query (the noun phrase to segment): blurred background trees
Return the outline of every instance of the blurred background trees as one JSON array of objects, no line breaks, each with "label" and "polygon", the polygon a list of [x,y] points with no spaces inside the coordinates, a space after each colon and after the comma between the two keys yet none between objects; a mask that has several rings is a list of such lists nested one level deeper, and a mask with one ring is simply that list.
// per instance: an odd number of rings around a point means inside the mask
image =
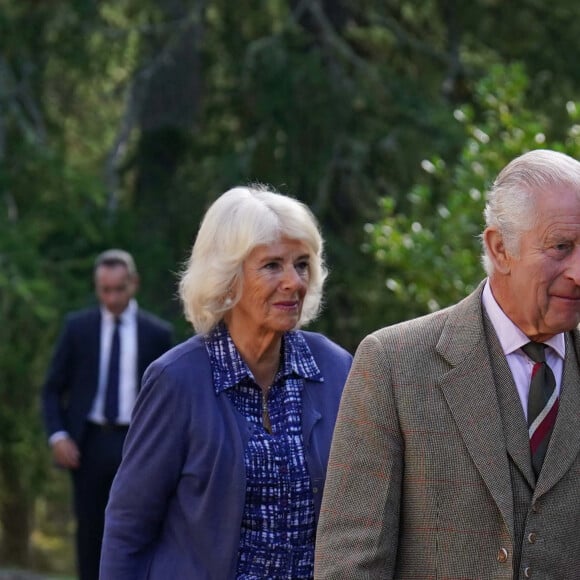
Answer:
[{"label": "blurred background trees", "polygon": [[498,170],[517,154],[536,147],[551,147],[580,157],[578,97],[580,89],[579,46],[573,25],[580,15],[580,5],[571,0],[541,1],[460,0],[248,0],[239,3],[217,0],[3,0],[0,13],[0,558],[15,565],[60,569],[69,568],[67,479],[51,468],[39,418],[39,390],[63,314],[92,300],[91,271],[94,254],[110,246],[124,246],[135,254],[142,276],[141,304],[174,321],[181,339],[190,334],[175,297],[176,273],[185,261],[206,205],[231,186],[255,181],[269,184],[310,204],[323,227],[330,270],[324,314],[314,326],[353,351],[363,335],[375,328],[440,308],[466,295],[481,278],[479,238],[485,191]]}]

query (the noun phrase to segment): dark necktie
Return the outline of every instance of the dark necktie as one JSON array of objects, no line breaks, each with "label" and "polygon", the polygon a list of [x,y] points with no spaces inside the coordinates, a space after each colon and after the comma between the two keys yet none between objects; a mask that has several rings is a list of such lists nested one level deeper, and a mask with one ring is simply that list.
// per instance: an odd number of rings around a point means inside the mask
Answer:
[{"label": "dark necktie", "polygon": [[558,409],[558,398],[555,389],[556,384],[554,374],[545,359],[545,345],[541,343],[531,342],[521,348],[534,363],[528,401],[528,424],[532,464],[537,477],[539,475],[556,418]]},{"label": "dark necktie", "polygon": [[120,358],[120,326],[121,322],[120,318],[115,318],[114,327],[112,338],[106,387],[104,415],[107,422],[112,424],[117,423],[119,402],[119,380]]}]

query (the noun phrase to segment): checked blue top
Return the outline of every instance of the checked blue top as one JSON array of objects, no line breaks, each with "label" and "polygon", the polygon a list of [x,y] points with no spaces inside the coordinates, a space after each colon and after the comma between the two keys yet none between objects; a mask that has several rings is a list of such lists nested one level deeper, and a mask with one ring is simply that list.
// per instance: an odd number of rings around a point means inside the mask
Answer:
[{"label": "checked blue top", "polygon": [[241,529],[237,576],[238,580],[286,579],[292,580],[313,578],[315,516],[310,478],[305,459],[301,426],[303,382],[305,378],[317,376],[320,372],[309,348],[300,332],[287,332],[283,338],[281,366],[270,389],[267,403],[271,426],[271,434],[264,428],[262,414],[262,390],[256,383],[250,370],[238,352],[225,326],[221,323],[207,337],[206,346],[211,362],[216,393],[225,392],[237,409],[253,426],[253,432],[245,451],[246,483],[246,496]]}]

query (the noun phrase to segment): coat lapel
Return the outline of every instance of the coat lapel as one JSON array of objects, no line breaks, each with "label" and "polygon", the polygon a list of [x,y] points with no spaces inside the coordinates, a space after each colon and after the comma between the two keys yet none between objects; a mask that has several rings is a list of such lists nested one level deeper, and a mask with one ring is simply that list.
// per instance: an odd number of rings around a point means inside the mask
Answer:
[{"label": "coat lapel", "polygon": [[137,345],[137,366],[136,370],[137,374],[137,389],[139,392],[141,385],[141,379],[147,367],[146,351],[147,337],[147,329],[141,314],[138,309],[136,319]]},{"label": "coat lapel", "polygon": [[88,317],[84,332],[86,333],[84,337],[86,347],[85,350],[88,358],[87,365],[87,376],[94,377],[94,379],[91,383],[90,388],[85,391],[92,401],[98,388],[98,384],[100,373],[101,337],[101,314],[99,308],[94,308],[90,313]]},{"label": "coat lapel", "polygon": [[137,309],[136,323],[137,341],[137,359],[136,378],[137,392],[140,391],[142,384],[142,378],[149,364],[161,354],[159,350],[158,343],[153,337],[152,331],[145,316]]},{"label": "coat lapel", "polygon": [[522,404],[510,368],[498,338],[489,319],[484,314],[484,323],[498,401],[507,451],[512,460],[523,476],[530,488],[534,489],[536,482],[536,478],[532,468],[529,443],[527,422],[523,411]]},{"label": "coat lapel", "polygon": [[566,335],[566,354],[560,394],[560,404],[556,421],[534,495],[534,500],[549,491],[569,470],[580,452],[580,371],[579,367],[580,355],[580,343],[579,332],[576,330]]},{"label": "coat lapel", "polygon": [[496,389],[484,328],[481,296],[483,284],[477,290],[451,310],[436,349],[451,365],[451,370],[441,377],[440,386],[469,453],[489,491],[501,512],[508,530],[513,531],[513,499],[508,459]]}]

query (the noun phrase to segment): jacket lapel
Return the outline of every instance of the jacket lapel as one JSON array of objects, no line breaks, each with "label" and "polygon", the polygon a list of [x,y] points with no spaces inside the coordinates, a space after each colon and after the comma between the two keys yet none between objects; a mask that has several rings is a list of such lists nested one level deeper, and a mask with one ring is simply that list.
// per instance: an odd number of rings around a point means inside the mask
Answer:
[{"label": "jacket lapel", "polygon": [[549,491],[569,470],[580,452],[580,371],[579,367],[580,353],[580,341],[578,329],[566,335],[566,354],[560,394],[560,403],[556,421],[534,495],[534,500]]},{"label": "jacket lapel", "polygon": [[146,369],[145,354],[146,354],[145,350],[146,338],[146,328],[141,314],[138,309],[136,318],[137,348],[137,366],[136,370],[137,374],[137,391],[140,391],[141,379]]},{"label": "jacket lapel", "polygon": [[101,313],[98,307],[90,311],[84,331],[85,348],[84,351],[87,357],[87,376],[95,378],[91,381],[90,388],[84,390],[91,401],[93,400],[98,388],[100,373],[101,339]]},{"label": "jacket lapel", "polygon": [[527,424],[522,405],[508,362],[504,355],[503,350],[491,323],[484,313],[484,323],[498,401],[507,451],[511,459],[523,476],[530,488],[534,489],[537,481],[532,467]]},{"label": "jacket lapel", "polygon": [[151,350],[156,343],[152,340],[151,331],[143,314],[137,309],[136,323],[137,343],[137,366],[136,370],[137,374],[136,378],[137,392],[140,392],[141,386],[142,378],[148,366],[160,353]]},{"label": "jacket lapel", "polygon": [[489,491],[501,512],[508,530],[513,531],[513,499],[508,459],[496,389],[484,328],[481,295],[483,288],[483,282],[478,289],[451,310],[437,346],[438,351],[452,367],[450,371],[441,377],[440,386],[468,451]]}]

